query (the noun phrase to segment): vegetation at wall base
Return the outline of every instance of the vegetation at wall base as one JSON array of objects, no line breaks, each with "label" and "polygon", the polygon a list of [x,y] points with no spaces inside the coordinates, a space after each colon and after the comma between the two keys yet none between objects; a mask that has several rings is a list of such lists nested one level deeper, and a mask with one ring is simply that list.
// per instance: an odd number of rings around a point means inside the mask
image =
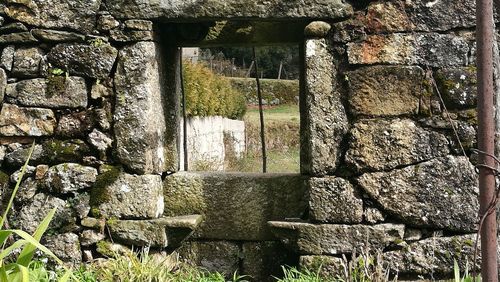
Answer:
[{"label": "vegetation at wall base", "polygon": [[185,61],[183,67],[184,89],[186,97],[186,112],[188,116],[220,116],[232,119],[242,119],[246,111],[246,103],[245,96],[236,90],[226,78],[215,74],[202,64],[195,64]]}]

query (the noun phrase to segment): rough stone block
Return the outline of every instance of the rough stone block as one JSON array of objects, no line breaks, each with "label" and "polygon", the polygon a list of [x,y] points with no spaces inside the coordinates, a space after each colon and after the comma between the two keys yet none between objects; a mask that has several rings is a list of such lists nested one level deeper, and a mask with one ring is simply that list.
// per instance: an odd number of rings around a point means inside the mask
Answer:
[{"label": "rough stone block", "polygon": [[276,281],[275,277],[280,277],[283,273],[282,266],[287,265],[294,265],[297,256],[286,250],[284,246],[280,242],[272,241],[265,241],[263,242],[245,242],[242,246],[242,274],[250,276],[252,281]]},{"label": "rough stone block", "polygon": [[193,241],[184,244],[182,248],[178,250],[180,256],[198,266],[200,266],[209,271],[222,273],[227,277],[231,277],[235,272],[239,270],[239,264],[241,251],[239,245],[233,242],[223,241]]},{"label": "rough stone block", "polygon": [[[475,234],[469,234],[460,236],[446,237],[440,237],[430,238],[409,244],[408,247],[401,250],[387,252],[383,254],[383,260],[388,266],[391,272],[403,275],[422,275],[426,278],[430,278],[430,274],[447,276],[451,276],[454,270],[453,266],[455,259],[458,263],[460,270],[471,269],[474,261],[474,250]],[[478,263],[481,259],[480,250],[478,256]],[[479,265],[476,265],[477,269],[481,269]]]},{"label": "rough stone block", "polygon": [[341,143],[348,129],[348,120],[341,99],[340,93],[335,89],[336,85],[336,69],[334,65],[334,58],[328,41],[324,39],[312,39],[306,40],[305,53],[305,96],[302,97],[303,109],[305,109],[304,118],[301,122],[301,172],[307,174],[318,175],[333,174],[336,170],[338,161],[341,154]]},{"label": "rough stone block", "polygon": [[12,33],[3,35],[0,35],[0,44],[4,45],[5,44],[29,44],[38,43],[38,40],[30,33],[32,32],[20,32],[16,33]]},{"label": "rough stone block", "polygon": [[464,68],[442,69],[437,71],[435,75],[436,81],[444,101],[449,108],[474,108],[477,103],[477,86],[476,67],[468,67]]},{"label": "rough stone block", "polygon": [[284,243],[300,254],[318,254],[329,255],[348,254],[361,251],[368,248],[379,249],[383,249],[403,240],[405,227],[404,225],[398,224],[360,225],[346,225],[326,224],[316,225],[308,223],[294,222],[269,222],[274,234]]},{"label": "rough stone block", "polygon": [[39,26],[49,28],[72,29],[90,33],[95,25],[95,17],[100,5],[101,1],[97,0],[35,0],[24,1],[10,0],[5,0],[5,12],[10,18],[35,26]]},{"label": "rough stone block", "polygon": [[418,113],[420,99],[425,95],[429,95],[424,87],[424,71],[419,67],[387,66],[374,66],[372,67],[363,67],[351,72],[347,72],[345,75],[349,85],[349,98],[350,110],[356,115],[379,116],[394,116]]},{"label": "rough stone block", "polygon": [[4,71],[1,67],[0,69],[0,103],[2,103],[4,98],[4,95],[7,84],[7,76],[5,70]]},{"label": "rough stone block", "polygon": [[358,183],[366,192],[375,201],[387,212],[404,222],[411,225],[462,232],[469,232],[477,229],[477,213],[479,209],[478,200],[477,176],[473,167],[467,158],[463,157],[446,156],[412,166],[388,172],[367,173],[358,178]]},{"label": "rough stone block", "polygon": [[300,256],[299,265],[300,269],[306,269],[313,273],[319,273],[323,277],[329,277],[329,278],[341,276],[343,275],[345,268],[342,264],[345,264],[342,258],[332,257],[333,256],[315,255],[308,255],[306,256]]},{"label": "rough stone block", "polygon": [[286,218],[297,218],[303,215],[307,207],[306,184],[305,180],[301,175],[279,174],[260,175],[256,174],[224,173],[190,173],[180,172],[167,177],[164,181],[165,215],[170,216],[197,214],[204,214],[205,220],[196,232],[195,237],[205,239],[238,240],[272,240],[273,237],[267,224],[268,220],[282,220]]},{"label": "rough stone block", "polygon": [[153,41],[155,38],[154,33],[153,31],[131,30],[119,30],[115,29],[110,31],[110,36],[111,40],[118,42],[128,42],[149,41]]},{"label": "rough stone block", "polygon": [[370,35],[363,42],[348,43],[347,46],[348,59],[350,64],[391,64],[412,65],[416,64],[427,65],[433,67],[443,67],[462,66],[467,65],[469,47],[466,39],[452,35],[433,33],[424,33],[406,34],[396,33],[385,35]]},{"label": "rough stone block", "polygon": [[47,57],[50,63],[62,69],[69,71],[70,74],[92,78],[105,79],[109,76],[112,68],[117,57],[118,51],[110,45],[97,39],[90,44],[78,43],[61,43],[52,48]]},{"label": "rough stone block", "polygon": [[53,76],[48,79],[39,78],[35,79],[19,81],[18,83],[8,84],[5,95],[8,102],[31,107],[62,108],[82,108],[87,106],[88,100],[87,88],[84,79],[80,77]]},{"label": "rough stone block", "polygon": [[161,179],[161,175],[133,175],[122,172],[119,168],[112,168],[106,172],[99,175],[95,184],[92,188],[91,195],[91,203],[93,215],[96,216],[100,215],[106,218],[113,217],[127,219],[146,219],[157,218],[163,214],[163,192]]},{"label": "rough stone block", "polygon": [[76,218],[72,209],[68,207],[66,202],[62,199],[45,194],[40,193],[35,195],[30,203],[22,206],[21,210],[17,213],[12,215],[10,221],[15,227],[27,232],[32,235],[38,226],[45,217],[53,208],[58,208],[49,226],[49,230],[57,230],[72,231],[75,227]]},{"label": "rough stone block", "polygon": [[202,216],[198,215],[191,216],[169,217],[150,220],[109,220],[107,226],[109,227],[110,233],[113,239],[126,245],[132,246],[143,247],[150,246],[154,248],[161,248],[170,247],[174,248],[180,246],[180,243],[192,234],[193,230],[197,228],[202,221]]},{"label": "rough stone block", "polygon": [[116,106],[114,116],[114,129],[117,145],[117,156],[120,162],[135,172],[142,174],[153,173],[161,173],[170,168],[178,169],[175,162],[165,144],[167,142],[166,131],[166,126],[175,126],[166,124],[164,100],[165,96],[162,78],[160,77],[161,65],[160,46],[152,42],[139,42],[121,50],[115,79],[116,99]]},{"label": "rough stone block", "polygon": [[0,112],[0,136],[48,136],[53,134],[56,123],[56,119],[53,111],[48,109],[36,108],[29,108],[21,107],[11,104],[4,103]]},{"label": "rough stone block", "polygon": [[395,119],[393,120],[362,120],[355,124],[352,130],[349,144],[349,148],[346,154],[346,162],[358,171],[372,171],[387,170],[428,160],[433,158],[445,156],[449,153],[449,142],[443,134],[427,130],[418,126],[414,121],[407,119]]},{"label": "rough stone block", "polygon": [[63,163],[49,168],[43,180],[44,185],[49,191],[61,194],[67,194],[73,192],[77,192],[84,189],[89,188],[93,185],[96,180],[97,174],[97,169],[74,163]]},{"label": "rough stone block", "polygon": [[40,75],[40,66],[42,59],[43,61],[44,53],[40,48],[32,47],[23,47],[15,49],[14,58],[12,71],[12,75],[18,77],[36,77]]},{"label": "rough stone block", "polygon": [[0,67],[1,67],[10,72],[11,70],[12,72],[13,61],[14,59],[15,47],[11,45],[12,46],[7,46],[3,48],[2,53],[0,60]]},{"label": "rough stone block", "polygon": [[82,42],[85,40],[85,36],[81,34],[73,32],[61,31],[57,30],[41,29],[34,29],[31,31],[34,36],[41,41],[46,42],[54,42],[58,43],[65,42]]},{"label": "rough stone block", "polygon": [[53,252],[58,258],[65,262],[69,263],[77,268],[82,261],[82,253],[80,247],[80,243],[78,235],[71,233],[65,233],[61,234],[50,236],[44,239],[43,245]]},{"label": "rough stone block", "polygon": [[347,180],[335,177],[327,177],[325,178],[311,178],[309,181],[309,210],[311,220],[320,222],[337,223],[360,223],[363,218],[363,201],[354,188]]},{"label": "rough stone block", "polygon": [[171,1],[166,5],[158,1],[142,0],[107,0],[106,3],[108,8],[112,15],[118,18],[134,19],[135,18],[147,19],[164,18],[190,20],[202,18],[206,20],[223,19],[243,19],[254,18],[277,19],[310,19],[314,18],[333,19],[344,18],[350,16],[353,12],[352,6],[340,0],[311,0],[306,3],[298,0],[293,0],[284,2],[276,0],[266,1],[217,0],[208,2],[199,0],[187,2],[182,0],[175,0]]}]

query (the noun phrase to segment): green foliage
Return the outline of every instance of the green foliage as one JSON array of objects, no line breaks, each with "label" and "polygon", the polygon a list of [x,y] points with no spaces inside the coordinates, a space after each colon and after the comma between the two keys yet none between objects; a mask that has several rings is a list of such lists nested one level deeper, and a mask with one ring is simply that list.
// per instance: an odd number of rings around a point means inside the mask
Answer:
[{"label": "green foliage", "polygon": [[460,275],[460,268],[457,261],[455,259],[454,262],[454,278],[453,282],[479,282],[481,281],[481,277],[476,277],[476,279],[471,275],[469,273],[469,268],[468,263],[467,261],[463,276]]},{"label": "green foliage", "polygon": [[313,272],[309,270],[305,269],[301,271],[297,270],[296,268],[292,268],[282,267],[284,275],[284,279],[278,279],[277,282],[316,282],[333,281],[331,280],[325,280],[325,278],[322,278],[320,274],[320,270]]},{"label": "green foliage", "polygon": [[233,119],[241,119],[244,115],[246,111],[246,104],[245,97],[240,93],[234,89],[226,78],[214,74],[207,68],[200,64],[193,64],[185,61],[183,71],[186,100],[186,111],[188,116],[221,116]]},{"label": "green foliage", "polygon": [[[22,230],[11,230],[3,228],[9,212],[12,207],[12,204],[17,193],[34,149],[34,143],[30,150],[26,162],[22,168],[21,172],[7,206],[0,220],[0,281],[17,281],[21,282],[40,281],[39,279],[30,281],[30,277],[35,276],[43,278],[43,273],[36,271],[36,267],[32,268],[32,263],[34,254],[37,249],[64,267],[62,261],[58,258],[48,249],[44,246],[40,244],[40,240],[47,229],[57,209],[52,209],[38,226],[34,234],[30,235]],[[12,252],[19,249],[22,249],[15,262],[6,261],[8,257],[11,256]],[[72,275],[70,270],[66,269],[65,274],[58,280],[62,282],[68,281]],[[14,235],[21,239],[9,244],[9,239]]]}]

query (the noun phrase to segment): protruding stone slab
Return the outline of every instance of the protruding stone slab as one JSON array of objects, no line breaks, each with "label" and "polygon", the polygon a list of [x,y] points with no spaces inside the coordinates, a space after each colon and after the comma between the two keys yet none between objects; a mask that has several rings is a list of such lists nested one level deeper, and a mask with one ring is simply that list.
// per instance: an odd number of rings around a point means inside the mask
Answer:
[{"label": "protruding stone slab", "polygon": [[306,109],[304,115],[305,119],[301,119],[301,172],[306,174],[319,175],[333,174],[336,170],[338,161],[341,154],[341,143],[348,129],[348,122],[345,110],[341,100],[341,95],[336,89],[336,68],[334,65],[334,57],[329,42],[325,39],[312,39],[306,40],[305,53],[305,95],[301,100],[304,106],[301,108]]},{"label": "protruding stone slab", "polygon": [[150,220],[112,220],[108,221],[108,226],[113,239],[126,245],[141,247],[149,246],[156,248],[172,247],[174,248],[180,246],[181,242],[189,237],[202,221],[202,215],[193,215],[189,216],[167,217]]},{"label": "protruding stone slab", "polygon": [[283,174],[270,174],[266,175],[258,174],[228,173],[192,173],[180,172],[167,177],[164,181],[165,216],[173,216],[195,214],[201,214],[205,216],[205,220],[193,236],[203,239],[236,240],[249,240],[256,241],[273,239],[266,221],[301,217],[307,208],[306,184],[305,180],[301,175]]},{"label": "protruding stone slab", "polygon": [[354,188],[347,180],[336,177],[326,177],[324,178],[311,178],[309,181],[309,198],[310,217],[313,221],[333,223],[360,223],[363,219],[363,201]]},{"label": "protruding stone slab", "polygon": [[[163,82],[160,76],[161,68],[160,64],[161,60],[159,45],[152,42],[139,42],[121,50],[115,79],[116,97],[116,105],[114,117],[114,129],[117,145],[117,156],[120,162],[135,172],[140,174],[155,173],[162,173],[168,168],[178,167],[171,161],[170,152],[165,148],[166,137],[165,106],[163,102],[165,97]],[[171,93],[167,95],[175,95]]]},{"label": "protruding stone slab", "polygon": [[61,31],[57,30],[41,29],[34,29],[31,31],[34,36],[41,41],[48,42],[82,42],[85,40],[85,36],[81,34],[73,32]]},{"label": "protruding stone slab", "polygon": [[407,119],[395,119],[393,120],[362,120],[355,124],[351,132],[351,136],[349,144],[349,149],[346,154],[346,162],[359,171],[372,171],[387,170],[428,160],[433,158],[445,156],[449,153],[449,144],[445,135],[432,131],[425,130],[417,125],[414,121]]},{"label": "protruding stone slab", "polygon": [[54,131],[56,123],[55,115],[52,110],[39,108],[29,108],[21,107],[11,104],[4,103],[0,112],[0,136],[45,136],[52,135]]},{"label": "protruding stone slab", "polygon": [[80,77],[53,76],[47,79],[39,78],[28,80],[24,80],[17,83],[9,84],[6,90],[6,100],[9,102],[32,107],[63,108],[82,108],[87,106],[88,100],[87,87],[84,79]]},{"label": "protruding stone slab", "polygon": [[89,167],[74,163],[63,163],[49,168],[43,182],[46,188],[53,192],[63,194],[74,192],[88,188],[92,186],[96,180],[97,175],[97,171],[94,167]]},{"label": "protruding stone slab", "polygon": [[98,176],[97,181],[91,191],[91,200],[92,212],[94,216],[101,216],[107,218],[115,217],[125,219],[148,219],[157,218],[163,214],[164,208],[162,183],[160,175],[133,175],[122,172],[119,168],[110,168],[108,171]]},{"label": "protruding stone slab", "polygon": [[419,109],[419,102],[423,95],[431,95],[425,92],[424,83],[424,71],[419,67],[387,66],[374,66],[372,67],[363,67],[351,72],[346,73],[345,76],[349,84],[349,102],[351,107],[351,111],[356,115],[377,116],[394,116],[408,114],[416,114]]},{"label": "protruding stone slab", "polygon": [[348,43],[347,51],[350,64],[373,64],[426,65],[436,67],[465,66],[467,63],[469,48],[467,41],[464,39],[453,35],[433,33],[424,33],[406,34],[396,33],[385,35],[374,35],[368,36],[363,42]]},{"label": "protruding stone slab", "polygon": [[367,193],[375,201],[387,212],[408,224],[415,226],[425,226],[435,229],[442,229],[460,232],[469,232],[477,229],[477,213],[479,209],[478,200],[477,176],[472,165],[467,158],[463,157],[446,156],[416,165],[388,172],[368,173],[358,178],[359,184]]},{"label": "protruding stone slab", "polygon": [[328,224],[316,225],[308,223],[270,221],[269,224],[274,234],[283,242],[296,251],[301,254],[313,254],[334,255],[351,253],[355,251],[359,253],[362,250],[367,248],[382,249],[392,245],[399,241],[403,241],[405,225],[395,224],[363,225],[342,225]]},{"label": "protruding stone slab", "polygon": [[125,18],[132,19],[136,18],[145,19],[150,19],[161,18],[173,20],[205,20],[228,19],[237,19],[260,18],[269,20],[274,19],[308,19],[312,18],[333,19],[337,19],[350,16],[353,12],[352,6],[340,0],[313,0],[305,2],[294,0],[284,2],[277,0],[265,1],[217,0],[208,2],[200,0],[191,1],[177,0],[167,2],[144,0],[106,0],[107,7],[113,16],[121,19]]},{"label": "protruding stone slab", "polygon": [[[383,254],[383,260],[392,273],[416,275],[424,275],[425,278],[430,278],[430,274],[450,276],[454,270],[454,260],[458,263],[460,270],[473,269],[474,254],[475,234],[468,234],[459,236],[430,238],[409,244],[407,248],[400,250],[388,252]],[[478,250],[478,262],[481,262],[481,252]],[[478,264],[476,269],[481,269]]]},{"label": "protruding stone slab", "polygon": [[9,17],[21,22],[26,23],[30,25],[49,28],[57,28],[79,30],[85,32],[91,32],[95,25],[95,18],[101,2],[100,0],[29,0],[25,1],[9,0],[5,0],[6,5],[5,12]]},{"label": "protruding stone slab", "polygon": [[93,78],[105,79],[109,76],[117,56],[118,52],[114,47],[106,43],[96,40],[90,44],[78,43],[62,43],[55,46],[50,52],[47,57],[50,63],[62,69],[69,71],[70,74]]}]

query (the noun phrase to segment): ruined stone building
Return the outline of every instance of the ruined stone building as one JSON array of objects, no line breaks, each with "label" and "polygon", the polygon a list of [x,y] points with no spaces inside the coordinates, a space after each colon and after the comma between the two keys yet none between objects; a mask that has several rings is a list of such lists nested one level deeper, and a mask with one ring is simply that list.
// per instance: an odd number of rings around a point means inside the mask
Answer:
[{"label": "ruined stone building", "polygon": [[[475,1],[429,0],[358,1],[326,0],[0,0],[0,190],[5,199],[18,176],[33,140],[36,144],[10,220],[11,226],[31,232],[51,208],[59,207],[44,243],[63,259],[76,264],[105,253],[113,242],[128,246],[150,246],[152,250],[177,250],[184,256],[212,270],[248,274],[261,281],[280,272],[280,265],[323,266],[323,271],[338,272],[342,255],[380,249],[393,274],[409,278],[451,275],[455,258],[463,269],[467,260],[472,264],[474,236],[477,228],[478,193],[471,149],[476,146]],[[179,165],[180,103],[179,47],[240,45],[289,44],[300,46],[302,62],[300,105],[301,117],[301,174],[278,174],[199,173],[182,171]],[[463,149],[451,128],[456,127]]]}]

